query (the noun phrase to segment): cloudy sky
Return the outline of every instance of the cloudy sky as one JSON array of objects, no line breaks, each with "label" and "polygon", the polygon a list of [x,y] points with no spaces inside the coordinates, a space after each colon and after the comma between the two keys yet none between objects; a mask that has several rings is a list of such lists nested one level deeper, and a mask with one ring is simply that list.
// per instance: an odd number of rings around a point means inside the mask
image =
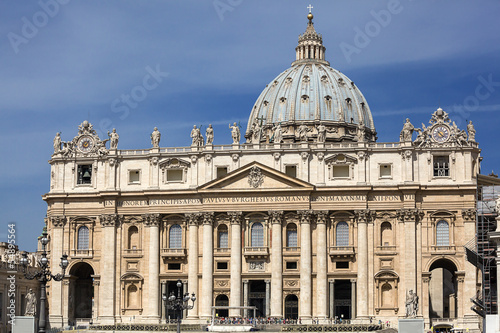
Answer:
[{"label": "cloudy sky", "polygon": [[[0,0],[0,136],[1,208],[0,241],[7,241],[7,223],[16,222],[18,243],[22,249],[35,250],[35,238],[41,231],[47,206],[40,196],[49,191],[50,159],[54,134],[61,131],[63,140],[69,141],[76,135],[78,125],[87,118],[101,134],[115,127],[120,135],[119,149],[150,148],[149,134],[156,125],[162,133],[162,146],[188,146],[191,125],[215,125],[215,144],[229,144],[231,140],[227,124],[234,121],[246,124],[252,106],[263,88],[291,64],[295,57],[297,38],[306,28],[307,5],[312,2],[316,30],[323,34],[327,60],[354,81],[364,94],[372,111],[380,142],[397,142],[404,118],[409,117],[414,125],[427,124],[432,112],[440,106],[448,112],[459,127],[464,128],[467,119],[474,122],[483,157],[482,173],[500,172],[500,152],[497,135],[500,124],[500,1],[440,1],[382,0],[359,1],[295,0],[153,0],[143,1],[111,0],[106,1],[52,0],[28,1]],[[144,82],[144,78],[152,73],[156,80]]]}]

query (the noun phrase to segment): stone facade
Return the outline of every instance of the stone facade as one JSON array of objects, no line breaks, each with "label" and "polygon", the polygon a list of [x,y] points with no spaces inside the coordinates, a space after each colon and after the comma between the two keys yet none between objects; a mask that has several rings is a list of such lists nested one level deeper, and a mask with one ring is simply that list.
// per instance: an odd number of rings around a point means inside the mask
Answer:
[{"label": "stone facade", "polygon": [[[419,299],[415,317],[425,319],[427,329],[435,319],[472,330],[478,329],[479,319],[470,308],[470,300],[479,289],[477,269],[467,262],[463,246],[475,235],[475,198],[481,151],[473,137],[458,129],[442,108],[434,111],[428,126],[416,129],[407,121],[402,130],[400,143],[378,143],[368,106],[356,88],[343,76],[334,82],[340,90],[349,90],[352,97],[346,99],[341,119],[292,121],[282,129],[277,109],[266,114],[268,105],[280,106],[279,95],[276,101],[259,100],[250,117],[244,145],[239,143],[239,130],[235,123],[226,134],[229,140],[232,131],[233,145],[204,144],[198,132],[193,135],[198,141],[189,147],[162,148],[152,140],[152,148],[137,150],[119,150],[117,140],[110,150],[86,121],[72,141],[62,143],[57,135],[52,158],[50,191],[42,198],[47,202],[48,229],[51,237],[51,256],[57,258],[67,252],[70,261],[65,282],[50,284],[50,320],[53,328],[84,320],[104,324],[137,322],[162,323],[170,317],[161,301],[162,294],[170,292],[178,279],[182,280],[184,292],[196,293],[198,299],[184,317],[191,322],[206,322],[214,305],[257,306],[259,316],[298,318],[305,324],[316,320],[325,324],[336,318],[362,323],[375,319],[394,323],[406,314],[406,299],[410,289]],[[327,65],[321,41],[315,34],[310,14],[307,34],[301,36],[292,72],[301,66],[316,66],[300,84],[331,84],[333,74],[321,76]],[[232,308],[229,312],[218,312],[222,316],[243,316],[241,311]],[[307,95],[298,101],[292,108],[311,102]],[[315,40],[314,48],[308,47],[308,37]],[[280,139],[273,142],[272,137],[277,130]],[[291,83],[283,77],[283,84]]]}]

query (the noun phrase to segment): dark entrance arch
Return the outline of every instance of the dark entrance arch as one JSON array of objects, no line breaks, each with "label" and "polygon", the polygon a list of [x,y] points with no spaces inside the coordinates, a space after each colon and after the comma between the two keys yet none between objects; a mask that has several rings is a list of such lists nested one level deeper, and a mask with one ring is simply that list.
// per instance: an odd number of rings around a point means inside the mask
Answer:
[{"label": "dark entrance arch", "polygon": [[447,259],[439,259],[432,264],[429,270],[431,272],[431,276],[429,288],[429,318],[456,318],[457,314],[457,275],[456,277],[457,267],[453,262]]},{"label": "dark entrance arch", "polygon": [[93,280],[92,275],[94,275],[94,270],[90,265],[84,262],[81,262],[76,264],[71,268],[70,273],[73,279],[70,285],[70,291],[68,297],[69,313],[69,317],[73,319],[73,320],[78,319],[92,318],[92,301],[94,297]]},{"label": "dark entrance arch", "polygon": [[256,313],[256,317],[266,317],[266,310],[265,306],[266,296],[266,285],[264,280],[253,280],[249,282],[249,287],[250,291],[249,296],[249,306],[257,306]]},{"label": "dark entrance arch", "polygon": [[285,299],[285,319],[298,319],[298,300],[297,296],[292,294],[293,295],[288,295]]},{"label": "dark entrance arch", "polygon": [[[215,302],[215,306],[229,306],[229,300],[227,296],[222,294],[217,296]],[[216,316],[221,317],[228,317],[228,309],[216,309]]]}]

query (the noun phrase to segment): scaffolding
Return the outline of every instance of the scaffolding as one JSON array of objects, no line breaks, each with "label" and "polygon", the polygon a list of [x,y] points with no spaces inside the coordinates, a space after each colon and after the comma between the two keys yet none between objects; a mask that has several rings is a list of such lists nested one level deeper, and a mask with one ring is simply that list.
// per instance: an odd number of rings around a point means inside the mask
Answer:
[{"label": "scaffolding", "polygon": [[490,314],[496,314],[498,310],[497,291],[496,256],[496,244],[490,241],[488,234],[496,230],[497,223],[496,220],[497,214],[495,202],[500,195],[500,186],[496,185],[500,183],[488,177],[491,181],[478,181],[477,200],[476,237],[467,243],[465,247],[468,261],[475,265],[481,271],[482,287],[471,301],[474,303],[473,310],[483,317]]}]

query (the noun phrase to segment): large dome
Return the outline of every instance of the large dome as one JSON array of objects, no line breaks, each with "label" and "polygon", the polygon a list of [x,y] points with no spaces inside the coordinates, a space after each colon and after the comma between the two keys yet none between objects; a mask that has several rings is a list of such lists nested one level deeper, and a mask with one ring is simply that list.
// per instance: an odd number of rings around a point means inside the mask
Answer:
[{"label": "large dome", "polygon": [[[375,141],[376,134],[372,116],[368,104],[360,90],[356,86],[347,76],[337,70],[332,68],[324,58],[325,48],[322,44],[322,36],[315,31],[310,13],[310,19],[306,32],[299,37],[299,44],[296,49],[297,59],[290,68],[278,75],[261,93],[254,106],[250,115],[245,136],[248,142],[267,141],[273,141],[274,129],[278,126],[283,128],[282,141],[286,142],[305,141]],[[318,138],[319,125],[323,125],[323,138]],[[301,125],[302,129],[306,128],[306,136],[299,134]]]}]

